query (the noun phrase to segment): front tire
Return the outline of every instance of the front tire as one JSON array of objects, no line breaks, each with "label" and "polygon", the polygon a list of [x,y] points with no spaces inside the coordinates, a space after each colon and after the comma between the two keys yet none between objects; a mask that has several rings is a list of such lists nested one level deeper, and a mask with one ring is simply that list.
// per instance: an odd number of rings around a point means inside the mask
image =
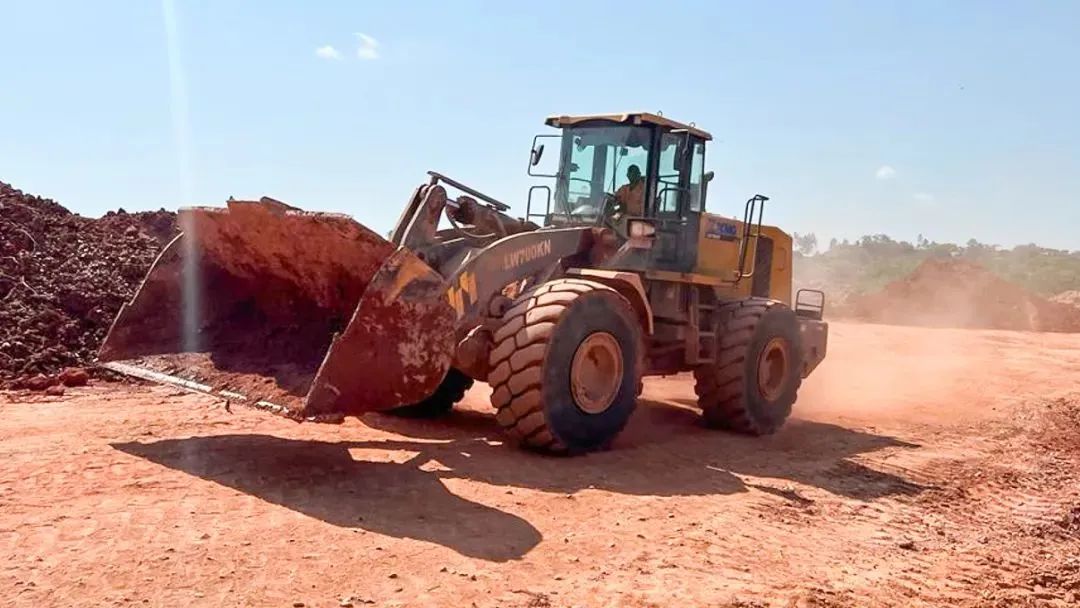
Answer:
[{"label": "front tire", "polygon": [[758,298],[750,298],[722,306],[718,312],[720,321],[717,328],[717,346],[714,363],[700,366],[695,371],[695,391],[706,422],[709,426],[757,436],[774,433],[782,426],[790,414],[801,384],[802,352],[798,318],[792,310],[780,302]]},{"label": "front tire", "polygon": [[596,282],[576,279],[553,280],[523,294],[503,316],[501,325],[495,332],[488,380],[493,390],[491,399],[499,425],[522,446],[547,453],[576,453],[605,448],[624,427],[634,409],[638,393],[643,346],[640,322],[628,301],[614,290]]}]

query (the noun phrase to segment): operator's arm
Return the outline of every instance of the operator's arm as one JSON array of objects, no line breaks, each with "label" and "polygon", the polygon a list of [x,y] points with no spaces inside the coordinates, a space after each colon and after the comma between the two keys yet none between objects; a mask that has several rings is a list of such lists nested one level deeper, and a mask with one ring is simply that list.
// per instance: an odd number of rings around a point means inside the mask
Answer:
[{"label": "operator's arm", "polygon": [[628,196],[630,195],[630,184],[625,184],[617,189],[614,196],[616,203],[612,212],[613,215],[621,214],[626,212]]}]

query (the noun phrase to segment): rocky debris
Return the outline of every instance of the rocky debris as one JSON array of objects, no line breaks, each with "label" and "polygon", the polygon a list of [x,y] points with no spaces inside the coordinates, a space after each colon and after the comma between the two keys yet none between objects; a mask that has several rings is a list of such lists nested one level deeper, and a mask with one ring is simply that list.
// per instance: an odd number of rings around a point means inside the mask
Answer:
[{"label": "rocky debris", "polygon": [[[130,298],[159,251],[177,233],[176,214],[166,211],[131,213],[120,210],[95,220],[74,214],[53,200],[31,195],[0,181],[0,385],[40,385],[40,377],[53,378],[48,387],[61,381],[50,374],[90,362],[121,305]],[[69,381],[79,382],[86,372],[69,374]]]},{"label": "rocky debris", "polygon": [[999,277],[983,267],[971,262],[947,258],[932,258],[925,261],[906,277],[889,284],[879,292],[850,298],[843,307],[837,309],[837,315],[873,322],[902,325],[1056,332],[1080,332],[1080,308],[1045,299]]},{"label": "rocky debris", "polygon": [[89,374],[85,369],[79,368],[68,368],[59,374],[58,379],[64,386],[73,387],[85,386],[89,380]]},{"label": "rocky debris", "polygon": [[[1080,561],[1075,557],[1068,557],[1059,563],[1038,570],[1030,577],[1029,584],[1040,586],[1044,588],[1080,592]],[[1075,594],[1070,594],[1071,597],[1075,598]]]},{"label": "rocky debris", "polygon": [[41,374],[37,374],[25,380],[19,388],[23,388],[34,391],[44,391],[55,385],[57,379]]},{"label": "rocky debris", "polygon": [[78,387],[88,385],[90,378],[90,373],[84,368],[67,368],[58,374],[45,374],[23,375],[7,382],[6,388],[17,390],[26,390],[40,392],[56,396],[64,395],[65,387]]},{"label": "rocky debris", "polygon": [[1074,507],[1055,522],[1058,527],[1065,532],[1073,536],[1080,538],[1080,506]]}]

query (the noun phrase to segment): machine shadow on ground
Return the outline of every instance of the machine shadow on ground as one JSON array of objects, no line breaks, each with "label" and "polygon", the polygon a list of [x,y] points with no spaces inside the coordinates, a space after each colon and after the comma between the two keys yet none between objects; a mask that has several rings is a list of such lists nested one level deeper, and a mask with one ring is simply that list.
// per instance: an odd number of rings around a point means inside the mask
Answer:
[{"label": "machine shadow on ground", "polygon": [[473,558],[501,562],[520,558],[543,540],[539,531],[526,520],[504,511],[465,499],[450,492],[437,476],[418,467],[423,462],[376,462],[354,459],[348,450],[359,443],[296,440],[266,435],[250,434],[194,437],[143,443],[113,443],[112,448],[223,485],[339,527],[364,529],[386,535],[436,543]]},{"label": "machine shadow on ground", "polygon": [[[926,488],[886,472],[880,472],[853,461],[850,457],[888,448],[914,448],[918,446],[892,438],[817,422],[793,420],[775,437],[749,438],[701,428],[696,412],[671,403],[643,400],[632,422],[612,450],[575,458],[544,457],[503,444],[491,414],[468,410],[457,411],[439,420],[419,421],[376,415],[364,416],[365,424],[409,437],[405,439],[334,442],[290,439],[262,434],[222,435],[112,444],[115,449],[206,479],[335,525],[437,543],[468,556],[497,562],[520,558],[542,541],[541,533],[526,520],[496,508],[469,501],[450,492],[441,479],[467,479],[494,485],[568,494],[589,488],[631,495],[667,496],[720,495],[759,489],[792,501],[806,500],[793,491],[759,484],[748,485],[739,476],[789,480],[860,500],[918,493]],[[349,451],[355,449],[407,451],[416,455],[401,463],[358,460]]]},{"label": "machine shadow on ground", "polygon": [[544,457],[506,445],[491,414],[462,409],[437,420],[411,420],[373,413],[363,417],[364,424],[411,438],[440,441],[437,443],[389,440],[364,444],[374,448],[415,450],[449,468],[442,476],[466,478],[492,484],[561,493],[593,488],[626,494],[664,496],[729,494],[748,490],[739,475],[789,480],[850,498],[869,500],[895,495],[914,495],[928,488],[893,474],[872,469],[850,458],[888,448],[912,449],[920,446],[894,438],[820,422],[793,419],[774,436],[750,437],[704,428],[697,411],[669,402],[642,399],[630,423],[610,450],[573,458]]}]

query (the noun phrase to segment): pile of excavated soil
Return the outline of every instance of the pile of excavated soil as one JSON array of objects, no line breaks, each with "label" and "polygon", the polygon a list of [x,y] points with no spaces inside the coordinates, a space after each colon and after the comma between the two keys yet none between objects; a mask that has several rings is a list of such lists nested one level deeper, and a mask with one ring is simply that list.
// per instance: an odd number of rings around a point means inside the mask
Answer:
[{"label": "pile of excavated soil", "polygon": [[1080,308],[1045,299],[1001,278],[976,263],[950,259],[927,259],[908,276],[892,283],[879,292],[851,298],[840,313],[845,316],[871,322],[902,325],[1060,332],[1080,332]]},{"label": "pile of excavated soil", "polygon": [[73,214],[55,201],[24,193],[0,181],[0,383],[7,384],[41,374],[51,375],[65,368],[90,362],[121,305],[130,298],[159,251],[177,233],[176,214],[165,211],[130,213],[119,210],[96,220]]},{"label": "pile of excavated soil", "polygon": [[1072,290],[1060,293],[1050,298],[1051,301],[1076,307],[1080,307],[1080,290]]}]

